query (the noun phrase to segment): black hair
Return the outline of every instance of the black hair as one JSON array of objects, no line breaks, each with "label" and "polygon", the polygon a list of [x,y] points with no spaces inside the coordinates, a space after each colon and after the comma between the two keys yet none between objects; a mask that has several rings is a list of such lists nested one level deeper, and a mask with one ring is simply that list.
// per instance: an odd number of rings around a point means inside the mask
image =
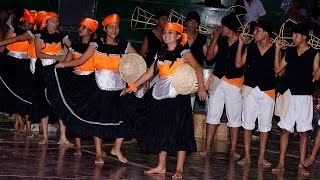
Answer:
[{"label": "black hair", "polygon": [[186,17],[186,21],[193,20],[197,21],[199,24],[201,23],[200,18],[200,14],[199,16],[198,12],[194,11],[192,11],[188,13]]},{"label": "black hair", "polygon": [[299,33],[299,34],[307,36],[307,39],[309,39],[309,26],[305,23],[298,23],[297,25],[293,26],[292,31],[294,33]]},{"label": "black hair", "polygon": [[158,20],[161,18],[159,17],[165,16],[169,17],[169,13],[167,11],[163,10],[158,10],[155,14],[155,19]]}]

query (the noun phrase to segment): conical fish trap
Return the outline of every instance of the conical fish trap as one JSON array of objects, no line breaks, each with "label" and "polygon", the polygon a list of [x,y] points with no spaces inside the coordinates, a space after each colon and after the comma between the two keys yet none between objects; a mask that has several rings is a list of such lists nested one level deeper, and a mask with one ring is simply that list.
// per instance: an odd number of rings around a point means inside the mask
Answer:
[{"label": "conical fish trap", "polygon": [[180,65],[175,71],[173,75],[173,86],[179,95],[180,94],[185,95],[193,93],[197,91],[198,90],[198,86],[197,77],[194,68],[193,68],[189,65],[185,63],[185,64]]},{"label": "conical fish trap", "polygon": [[133,54],[128,54],[123,56],[121,60],[119,71],[121,77],[124,81],[128,83],[132,83],[136,81],[146,72],[147,68],[147,66],[144,60],[140,55],[132,53]]}]

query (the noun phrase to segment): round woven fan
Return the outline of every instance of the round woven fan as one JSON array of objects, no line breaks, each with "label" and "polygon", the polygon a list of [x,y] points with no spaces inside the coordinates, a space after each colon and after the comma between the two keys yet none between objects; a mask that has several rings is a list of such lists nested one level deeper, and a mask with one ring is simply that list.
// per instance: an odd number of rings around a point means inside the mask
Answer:
[{"label": "round woven fan", "polygon": [[144,60],[140,55],[133,53],[132,54],[128,54],[123,56],[121,60],[119,71],[121,77],[125,82],[129,83],[133,83],[139,79],[146,71],[147,70],[147,66]]},{"label": "round woven fan", "polygon": [[196,92],[198,88],[197,76],[196,75],[194,68],[187,64],[182,64],[176,69],[173,75],[173,86],[176,90],[178,94],[186,95],[189,94]]}]

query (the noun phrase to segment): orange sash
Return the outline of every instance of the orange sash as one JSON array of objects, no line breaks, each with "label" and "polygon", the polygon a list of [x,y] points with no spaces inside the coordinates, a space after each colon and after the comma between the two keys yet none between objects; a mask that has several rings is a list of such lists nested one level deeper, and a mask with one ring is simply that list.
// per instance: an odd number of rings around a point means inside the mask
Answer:
[{"label": "orange sash", "polygon": [[179,59],[176,61],[171,65],[172,62],[170,61],[165,61],[162,63],[158,63],[159,73],[160,78],[167,76],[173,76],[173,74],[179,65],[186,63],[184,61],[180,59],[179,61]]},{"label": "orange sash", "polygon": [[97,69],[104,69],[114,71],[119,71],[119,70],[121,59],[119,55],[115,56],[107,56],[106,54],[98,52],[96,52],[93,57],[94,57],[94,67]]},{"label": "orange sash", "polygon": [[[79,71],[94,71],[95,69],[94,64],[94,60],[93,55],[91,58],[87,60],[84,64],[81,65],[73,68],[76,70]],[[74,59],[78,58],[82,56],[82,54],[76,53],[73,55]]]}]

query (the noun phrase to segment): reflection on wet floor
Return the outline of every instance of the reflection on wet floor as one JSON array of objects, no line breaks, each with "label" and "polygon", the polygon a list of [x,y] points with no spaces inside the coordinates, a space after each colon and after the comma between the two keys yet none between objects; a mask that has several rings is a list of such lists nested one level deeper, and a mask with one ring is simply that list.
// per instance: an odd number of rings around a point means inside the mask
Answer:
[{"label": "reflection on wet floor", "polygon": [[[84,141],[83,152],[82,156],[74,156],[74,147],[67,147],[57,144],[57,138],[53,137],[48,145],[38,145],[38,136],[31,139],[26,139],[23,134],[17,134],[5,129],[0,129],[0,164],[1,168],[0,175],[0,179],[102,179],[150,179],[159,180],[170,179],[175,169],[176,159],[175,155],[169,156],[167,163],[167,173],[158,175],[145,175],[143,171],[155,166],[157,163],[157,155],[150,154],[146,154],[140,151],[136,141],[129,141],[124,144],[122,150],[130,162],[126,164],[120,163],[117,159],[109,153],[112,147],[112,143],[104,145],[104,149],[107,153],[107,157],[103,166],[98,166],[94,165],[95,157],[93,143]],[[243,167],[236,164],[229,156],[229,141],[216,141],[214,146],[211,159],[205,159],[199,155],[199,152],[193,153],[187,156],[184,173],[184,179],[256,179],[260,180],[265,179],[303,179],[306,177],[299,177],[297,169],[299,158],[299,147],[298,142],[293,141],[289,143],[288,152],[286,160],[286,169],[284,173],[279,175],[275,175],[271,173],[271,168],[267,168],[257,165],[258,151],[258,142],[253,140],[251,152],[251,164]],[[279,153],[278,149],[279,143],[276,137],[270,139],[265,157],[272,163],[272,167],[276,166]],[[318,160],[310,170],[310,175],[309,179],[319,179],[320,173],[320,164]],[[204,147],[204,140],[197,139],[198,152]],[[243,156],[243,142],[239,140],[239,153]],[[309,148],[311,150],[311,143]]]}]

